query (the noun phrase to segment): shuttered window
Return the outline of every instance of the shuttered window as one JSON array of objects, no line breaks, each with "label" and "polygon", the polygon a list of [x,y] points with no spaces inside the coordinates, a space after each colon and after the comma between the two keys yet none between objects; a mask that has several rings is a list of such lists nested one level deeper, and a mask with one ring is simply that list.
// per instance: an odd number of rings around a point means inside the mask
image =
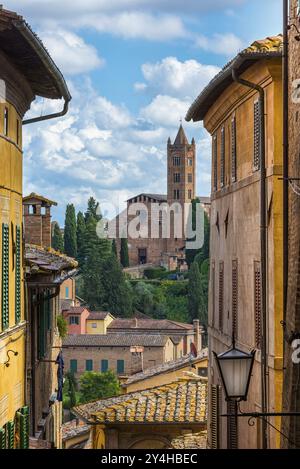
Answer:
[{"label": "shuttered window", "polygon": [[223,329],[223,325],[224,305],[224,262],[220,262],[219,267],[219,330],[222,331]]},{"label": "shuttered window", "polygon": [[210,445],[211,449],[216,449],[220,448],[220,419],[221,397],[221,390],[220,386],[212,384],[211,387],[210,411],[210,419],[211,417],[210,426]]},{"label": "shuttered window", "polygon": [[124,373],[125,366],[124,361],[125,360],[117,360],[117,373],[119,374]]},{"label": "shuttered window", "polygon": [[216,315],[215,308],[215,296],[216,292],[215,285],[215,261],[213,261],[212,264],[212,319],[211,324],[213,328],[215,325],[215,313]]},{"label": "shuttered window", "polygon": [[86,371],[93,371],[93,360],[89,359],[87,360],[86,361]]},{"label": "shuttered window", "polygon": [[74,373],[77,373],[77,359],[71,359],[70,362],[70,371]]},{"label": "shuttered window", "polygon": [[227,414],[230,414],[230,417],[227,417],[227,449],[238,449],[238,430],[237,409],[237,402],[233,401],[228,401],[227,404]]},{"label": "shuttered window", "polygon": [[214,135],[213,138],[212,147],[212,151],[213,169],[213,190],[216,191],[218,187],[218,183],[217,164],[217,135]]},{"label": "shuttered window", "polygon": [[29,410],[27,406],[26,406],[22,408],[16,413],[16,438],[17,448],[22,449],[28,449],[29,447]]},{"label": "shuttered window", "polygon": [[104,359],[102,360],[101,361],[101,372],[105,372],[108,371],[108,360]]},{"label": "shuttered window", "polygon": [[0,428],[0,449],[5,449],[6,447],[6,433],[4,428]]},{"label": "shuttered window", "polygon": [[9,327],[9,228],[8,224],[3,223],[2,226],[2,300],[1,304],[2,308],[2,330],[3,330]]},{"label": "shuttered window", "polygon": [[7,449],[14,449],[15,444],[15,425],[13,421],[11,421],[7,423],[5,427],[6,427],[6,444]]},{"label": "shuttered window", "polygon": [[258,349],[260,349],[261,345],[261,289],[261,275],[260,264],[259,262],[255,262],[254,267],[254,298],[255,320],[255,344]]},{"label": "shuttered window", "polygon": [[261,138],[260,123],[260,103],[259,101],[255,101],[254,106],[254,144],[253,165],[253,169],[255,170],[259,170],[260,168],[260,161],[261,157],[260,152],[260,142]]},{"label": "shuttered window", "polygon": [[21,318],[21,230],[19,226],[17,226],[16,229],[16,249],[15,254],[16,258],[15,267],[15,320],[16,324],[20,322]]},{"label": "shuttered window", "polygon": [[221,155],[220,164],[220,183],[221,187],[224,187],[225,183],[225,127],[222,127],[221,132],[221,147],[220,151]]},{"label": "shuttered window", "polygon": [[237,260],[233,260],[232,265],[232,333],[235,338],[239,337],[238,336],[238,264]]},{"label": "shuttered window", "polygon": [[231,123],[231,178],[232,182],[236,182],[237,178],[237,152],[236,131],[236,119],[237,118],[233,117]]}]

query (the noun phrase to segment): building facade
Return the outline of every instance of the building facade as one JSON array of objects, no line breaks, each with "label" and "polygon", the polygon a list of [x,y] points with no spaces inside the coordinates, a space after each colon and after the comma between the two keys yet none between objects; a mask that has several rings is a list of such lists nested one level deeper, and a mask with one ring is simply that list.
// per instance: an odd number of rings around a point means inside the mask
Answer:
[{"label": "building facade", "polygon": [[55,99],[66,98],[68,92],[62,76],[41,42],[21,16],[3,9],[1,4],[0,9],[0,165],[0,299],[1,308],[0,329],[0,448],[28,447],[29,410],[26,404],[25,348],[26,344],[26,321],[24,295],[24,262],[22,222],[22,132],[23,118],[36,96]]},{"label": "building facade", "polygon": [[[209,443],[212,448],[259,448],[262,444],[262,430],[258,419],[253,427],[248,426],[246,419],[228,420],[219,416],[223,413],[231,413],[231,402],[226,402],[220,378],[212,352],[220,353],[230,348],[234,335],[237,347],[245,351],[256,350],[255,359],[247,402],[241,404],[241,411],[262,411],[262,386],[261,381],[263,326],[262,309],[260,210],[260,166],[261,162],[260,143],[261,136],[260,119],[260,110],[257,91],[233,81],[232,69],[243,79],[263,87],[265,103],[266,162],[267,248],[267,345],[266,356],[267,408],[269,412],[281,412],[283,352],[282,338],[282,183],[279,179],[282,175],[282,80],[281,75],[282,35],[255,42],[236,57],[213,79],[196,100],[188,112],[187,119],[204,120],[204,126],[212,136],[212,189],[210,259],[209,320],[209,360],[210,364],[209,383]],[[278,448],[280,443],[279,433],[267,427],[268,447]],[[270,419],[273,425],[280,428],[280,418]]]}]

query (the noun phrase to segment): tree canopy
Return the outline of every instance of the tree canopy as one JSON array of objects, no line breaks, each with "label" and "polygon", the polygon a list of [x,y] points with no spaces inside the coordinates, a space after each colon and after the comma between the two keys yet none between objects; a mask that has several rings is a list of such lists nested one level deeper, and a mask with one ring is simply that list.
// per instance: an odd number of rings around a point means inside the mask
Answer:
[{"label": "tree canopy", "polygon": [[87,371],[81,375],[79,380],[80,386],[80,403],[85,403],[93,400],[111,397],[116,396],[120,393],[120,387],[118,379],[114,372],[110,370],[102,373],[100,372]]}]

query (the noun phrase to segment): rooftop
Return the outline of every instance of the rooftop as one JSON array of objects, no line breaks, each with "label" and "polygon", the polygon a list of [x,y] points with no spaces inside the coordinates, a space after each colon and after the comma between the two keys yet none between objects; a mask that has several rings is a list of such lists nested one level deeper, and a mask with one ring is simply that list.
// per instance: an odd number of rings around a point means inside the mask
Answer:
[{"label": "rooftop", "polygon": [[193,378],[185,378],[172,383],[155,387],[140,391],[129,393],[116,397],[94,401],[74,408],[73,410],[78,416],[86,421],[92,421],[96,419],[99,424],[136,424],[151,423],[155,424],[159,423],[164,424],[170,423],[189,424],[205,424],[207,419],[207,379],[194,376]]},{"label": "rooftop", "polygon": [[51,205],[57,206],[57,204],[56,202],[46,198],[42,196],[35,193],[32,193],[25,197],[23,197],[23,203],[28,204],[32,203],[33,200],[36,200],[41,202],[43,203],[41,204],[53,206]]},{"label": "rooftop", "polygon": [[53,273],[65,271],[69,271],[76,268],[78,264],[76,260],[58,252],[51,248],[46,248],[30,244],[25,244],[25,256],[26,266],[30,267],[32,270],[36,268],[35,273]]},{"label": "rooftop", "polygon": [[142,381],[153,376],[159,375],[159,374],[176,370],[180,369],[189,365],[191,366],[208,357],[208,353],[207,349],[203,349],[200,354],[196,357],[191,355],[185,356],[173,361],[164,363],[153,367],[148,368],[142,372],[137,373],[129,377],[123,385],[125,387],[130,384]]},{"label": "rooftop", "polygon": [[90,311],[88,318],[87,316],[87,320],[104,320],[107,316],[111,316],[113,319],[113,317],[110,312],[104,311],[92,311],[91,313]]},{"label": "rooftop", "polygon": [[83,434],[87,434],[88,435],[90,431],[90,426],[85,423],[81,421],[78,422],[76,419],[70,421],[63,424],[62,427],[62,437],[63,441],[79,436]]},{"label": "rooftop", "polygon": [[186,118],[187,121],[193,120],[193,122],[203,120],[210,107],[228,86],[233,83],[232,72],[234,66],[239,72],[241,74],[251,66],[256,61],[267,59],[278,58],[282,57],[283,38],[281,33],[280,35],[268,37],[262,40],[255,41],[247,48],[240,52],[237,56],[224,66],[222,70],[217,74],[203,90],[190,107],[187,113]]},{"label": "rooftop", "polygon": [[193,329],[193,325],[184,323],[177,322],[165,319],[159,320],[160,319],[144,318],[117,318],[108,326],[108,330],[112,330],[117,329],[121,330],[128,329],[154,330],[167,330],[171,331],[186,330]]},{"label": "rooftop", "polygon": [[63,347],[103,347],[108,346],[122,347],[139,346],[162,347],[168,342],[169,336],[156,334],[157,335],[146,334],[148,335],[114,333],[106,335],[98,334],[91,334],[69,335],[63,339]]},{"label": "rooftop", "polygon": [[63,310],[63,314],[66,315],[73,315],[82,314],[83,311],[88,310],[86,307],[82,306],[74,306],[70,307],[66,308],[68,309]]}]

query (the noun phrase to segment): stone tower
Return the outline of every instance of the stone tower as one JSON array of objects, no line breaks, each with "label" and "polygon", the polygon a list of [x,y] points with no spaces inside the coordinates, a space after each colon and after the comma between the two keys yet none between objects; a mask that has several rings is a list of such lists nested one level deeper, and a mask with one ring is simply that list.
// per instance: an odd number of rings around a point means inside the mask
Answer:
[{"label": "stone tower", "polygon": [[23,198],[24,220],[25,242],[48,248],[51,247],[51,205],[57,205],[57,203],[33,193],[28,196]]}]

